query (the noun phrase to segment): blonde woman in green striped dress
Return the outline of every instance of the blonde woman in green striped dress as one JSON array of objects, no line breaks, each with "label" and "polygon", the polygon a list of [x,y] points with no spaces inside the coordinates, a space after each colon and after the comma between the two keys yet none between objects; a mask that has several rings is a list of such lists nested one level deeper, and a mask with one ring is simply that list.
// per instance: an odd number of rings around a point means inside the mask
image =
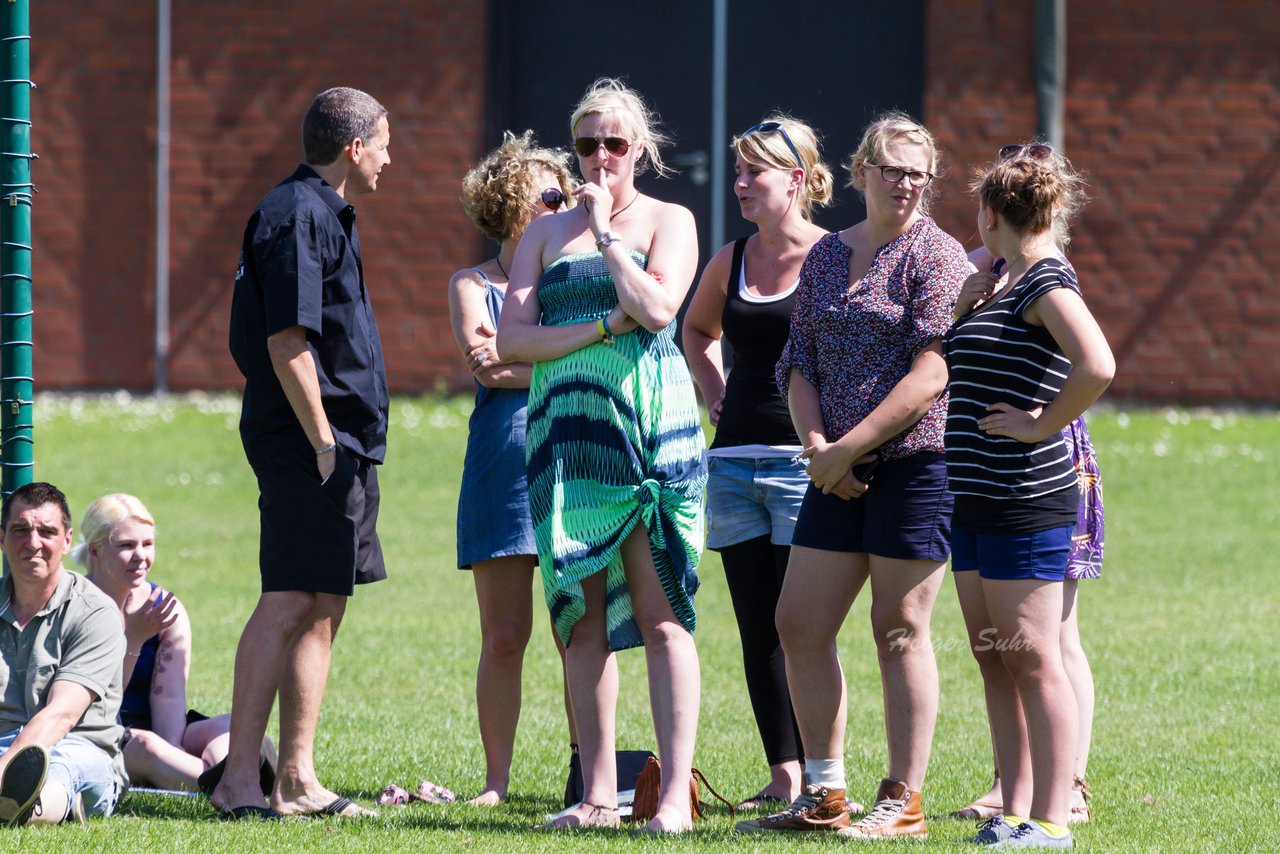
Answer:
[{"label": "blonde woman in green striped dress", "polygon": [[688,790],[699,708],[700,674],[694,641],[696,573],[703,537],[704,444],[691,376],[674,342],[675,318],[697,269],[696,227],[688,209],[640,194],[634,176],[647,165],[664,174],[652,115],[636,94],[615,80],[599,80],[588,89],[569,122],[584,183],[574,192],[580,203],[572,212],[532,222],[517,249],[497,341],[500,358],[534,361],[528,412],[528,474],[537,546],[546,597],[558,634],[567,645],[566,670],[578,733],[585,787],[584,800],[549,823],[548,827],[618,824],[614,728],[618,678],[614,651],[644,645],[652,710],[663,774],[657,813],[646,829],[676,833],[692,826]]}]

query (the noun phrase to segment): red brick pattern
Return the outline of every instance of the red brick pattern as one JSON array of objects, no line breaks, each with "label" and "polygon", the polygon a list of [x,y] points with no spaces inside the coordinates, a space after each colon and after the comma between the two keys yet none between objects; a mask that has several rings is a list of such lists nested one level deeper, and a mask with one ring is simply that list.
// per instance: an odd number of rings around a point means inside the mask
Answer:
[{"label": "red brick pattern", "polygon": [[[237,388],[241,380],[226,350],[229,298],[242,228],[256,201],[301,160],[300,121],[314,93],[333,85],[354,85],[376,96],[391,110],[392,156],[376,194],[357,201],[368,282],[381,324],[392,386],[399,393],[433,388],[441,375],[456,385],[465,380],[448,327],[445,285],[456,267],[482,258],[487,249],[457,202],[459,177],[483,150],[488,36],[485,4],[426,0],[353,6],[326,0],[212,3],[174,0],[172,47],[171,389]],[[97,6],[93,15],[60,14],[55,3],[33,8],[33,146],[40,154],[34,178],[40,191],[34,213],[37,388],[120,387],[145,390],[153,387],[156,4]]]},{"label": "red brick pattern", "polygon": [[[1280,286],[1280,20],[1267,0],[1220,0],[1210,5],[1144,0],[1072,0],[1068,5],[1066,148],[1088,177],[1093,198],[1077,227],[1071,257],[1120,362],[1110,397],[1151,401],[1271,403],[1280,399]],[[258,198],[297,163],[300,118],[315,91],[339,83],[366,88],[390,107],[393,157],[377,194],[359,202],[367,274],[383,333],[393,390],[411,392],[467,385],[449,333],[444,287],[452,271],[491,252],[464,218],[457,202],[459,176],[483,151],[488,40],[486,4],[424,0],[353,7],[328,0],[211,3],[173,0],[171,310],[170,384],[173,389],[239,387],[225,344],[229,290],[243,223]],[[96,5],[93,15],[68,14],[57,3],[33,6],[33,146],[36,150],[35,281],[37,388],[152,387],[155,6],[137,3]],[[968,246],[976,246],[973,205],[965,190],[969,171],[1005,142],[1030,138],[1035,128],[1032,3],[931,0],[928,8],[926,116],[949,157],[937,219]]]},{"label": "red brick pattern", "polygon": [[[1107,334],[1119,362],[1110,398],[1191,403],[1240,402],[1275,405],[1280,399],[1280,286],[1280,22],[1267,0],[1221,0],[1212,4],[1173,4],[1155,0],[1069,0],[1065,146],[1075,165],[1087,173],[1091,199],[1075,229],[1071,256],[1089,302]],[[941,223],[971,248],[975,247],[974,204],[964,191],[970,168],[990,158],[1001,144],[1030,138],[1035,132],[1035,101],[1032,86],[1033,4],[935,0],[929,4],[926,121],[950,156],[951,173],[936,213]]]}]

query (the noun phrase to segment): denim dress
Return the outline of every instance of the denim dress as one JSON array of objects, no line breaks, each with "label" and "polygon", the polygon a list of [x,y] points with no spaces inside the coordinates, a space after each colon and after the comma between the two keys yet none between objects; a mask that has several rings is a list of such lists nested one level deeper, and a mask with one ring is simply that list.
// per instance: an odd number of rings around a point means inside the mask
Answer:
[{"label": "denim dress", "polygon": [[[469,433],[464,462],[457,517],[457,560],[459,569],[469,569],[474,563],[511,555],[536,555],[527,481],[525,450],[528,389],[490,389],[477,383],[475,405],[469,421]],[[485,282],[489,312],[495,328],[499,320],[505,293],[491,283],[484,274],[477,270]]]}]

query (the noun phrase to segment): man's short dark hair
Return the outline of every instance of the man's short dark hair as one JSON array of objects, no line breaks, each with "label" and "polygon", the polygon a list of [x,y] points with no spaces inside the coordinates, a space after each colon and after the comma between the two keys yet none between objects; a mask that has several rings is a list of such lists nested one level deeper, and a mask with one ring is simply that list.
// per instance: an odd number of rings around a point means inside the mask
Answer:
[{"label": "man's short dark hair", "polygon": [[360,90],[347,87],[335,87],[320,93],[313,101],[303,121],[303,142],[305,161],[313,165],[328,165],[334,163],[347,145],[357,138],[367,141],[377,134],[379,120],[387,115],[387,109],[371,96]]},{"label": "man's short dark hair", "polygon": [[32,482],[19,487],[4,498],[0,516],[0,531],[6,530],[11,509],[17,502],[33,509],[51,503],[56,505],[61,512],[64,529],[70,529],[72,525],[71,513],[66,497],[58,488],[47,482]]}]

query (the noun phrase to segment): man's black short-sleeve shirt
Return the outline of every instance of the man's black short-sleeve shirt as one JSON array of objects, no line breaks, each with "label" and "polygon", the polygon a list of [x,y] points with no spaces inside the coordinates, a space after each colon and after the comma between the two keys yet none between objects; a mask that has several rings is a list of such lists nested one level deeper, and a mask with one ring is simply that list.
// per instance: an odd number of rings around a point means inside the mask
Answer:
[{"label": "man's black short-sleeve shirt", "polygon": [[251,216],[244,233],[231,310],[230,351],[246,381],[240,425],[242,440],[252,461],[254,451],[268,451],[273,441],[296,438],[302,429],[286,397],[269,359],[267,337],[296,325],[305,328],[317,371],[324,409],[338,444],[378,464],[385,458],[388,405],[388,391],[380,337],[364,284],[355,210],[309,167],[301,164],[294,174],[270,191]]}]

